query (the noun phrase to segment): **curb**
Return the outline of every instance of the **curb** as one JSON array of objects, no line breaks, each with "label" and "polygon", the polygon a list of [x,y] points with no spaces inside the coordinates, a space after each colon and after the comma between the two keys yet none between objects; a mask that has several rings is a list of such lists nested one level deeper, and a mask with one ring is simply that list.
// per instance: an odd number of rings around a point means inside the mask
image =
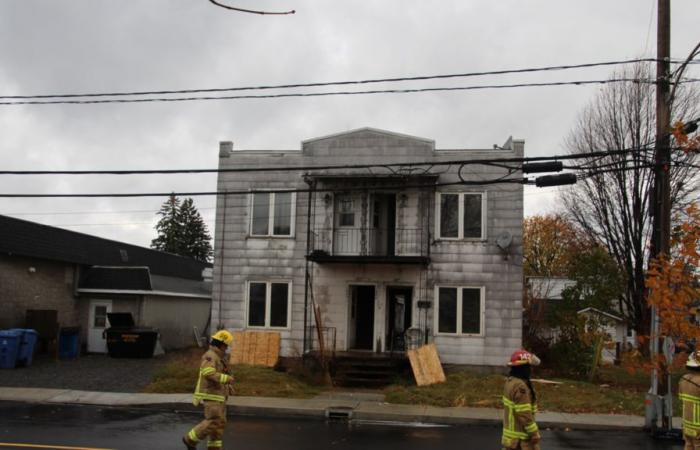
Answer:
[{"label": "curb", "polygon": [[[444,408],[428,406],[391,404],[357,399],[331,398],[296,399],[257,397],[232,397],[228,403],[228,416],[239,415],[278,418],[298,418],[323,420],[415,423],[444,425],[466,425],[501,426],[502,410],[493,408]],[[24,403],[97,406],[194,413],[201,412],[201,407],[191,404],[191,394],[131,394],[62,390],[54,389],[8,388],[0,387],[0,401]],[[551,412],[543,412],[537,415],[537,421],[541,429],[590,430],[639,430],[643,428],[643,417],[616,415],[574,414]]]}]

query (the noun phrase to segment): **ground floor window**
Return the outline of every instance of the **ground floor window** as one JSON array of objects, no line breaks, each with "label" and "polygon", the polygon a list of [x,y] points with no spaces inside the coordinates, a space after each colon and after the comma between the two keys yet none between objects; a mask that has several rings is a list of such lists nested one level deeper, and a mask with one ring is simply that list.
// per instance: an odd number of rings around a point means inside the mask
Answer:
[{"label": "ground floor window", "polygon": [[452,334],[483,335],[484,319],[484,287],[469,287],[437,286],[436,291],[437,306],[436,311],[436,328],[439,334]]},{"label": "ground floor window", "polygon": [[289,328],[290,324],[291,298],[291,283],[287,282],[252,281],[248,282],[247,297],[247,327],[276,328]]}]

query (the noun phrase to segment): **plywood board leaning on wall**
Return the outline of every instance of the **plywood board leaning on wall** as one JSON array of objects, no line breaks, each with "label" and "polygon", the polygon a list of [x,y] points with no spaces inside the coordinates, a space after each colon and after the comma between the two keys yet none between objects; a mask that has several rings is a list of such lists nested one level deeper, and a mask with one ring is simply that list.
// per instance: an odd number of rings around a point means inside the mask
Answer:
[{"label": "plywood board leaning on wall", "polygon": [[445,382],[446,378],[440,361],[435,344],[428,344],[413,350],[408,350],[408,356],[415,379],[418,386],[423,386]]},{"label": "plywood board leaning on wall", "polygon": [[274,367],[278,360],[280,349],[280,342],[281,338],[280,333],[274,332],[246,331],[232,332],[233,338],[230,360],[230,364],[239,364],[260,365],[270,367]]}]

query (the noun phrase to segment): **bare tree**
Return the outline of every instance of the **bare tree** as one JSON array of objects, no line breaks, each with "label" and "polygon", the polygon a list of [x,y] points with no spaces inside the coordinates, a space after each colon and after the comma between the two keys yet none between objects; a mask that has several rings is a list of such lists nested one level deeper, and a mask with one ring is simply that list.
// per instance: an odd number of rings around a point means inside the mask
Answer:
[{"label": "bare tree", "polygon": [[[648,264],[652,222],[650,198],[654,183],[653,154],[655,135],[655,88],[647,65],[638,65],[614,74],[612,78],[632,78],[645,81],[634,83],[608,83],[579,117],[576,125],[566,140],[567,149],[572,154],[606,150],[635,149],[633,153],[586,159],[581,163],[587,176],[569,189],[561,192],[565,208],[571,220],[592,239],[604,243],[626,277],[626,290],[618,300],[619,310],[640,335],[648,335],[650,313],[645,298],[645,272]],[[699,179],[691,165],[695,154],[675,151],[673,164],[668,168],[671,172],[673,206],[677,211],[698,196]],[[688,121],[698,117],[700,94],[690,83],[678,87],[672,109],[674,120]]]}]

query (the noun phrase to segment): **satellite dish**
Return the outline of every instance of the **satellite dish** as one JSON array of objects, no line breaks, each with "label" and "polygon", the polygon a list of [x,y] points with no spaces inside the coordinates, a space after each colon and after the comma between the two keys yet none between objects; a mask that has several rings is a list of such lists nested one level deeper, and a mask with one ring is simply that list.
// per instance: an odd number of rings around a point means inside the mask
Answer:
[{"label": "satellite dish", "polygon": [[505,231],[499,235],[496,239],[496,245],[503,251],[507,251],[511,244],[513,239],[511,233],[507,231]]}]

